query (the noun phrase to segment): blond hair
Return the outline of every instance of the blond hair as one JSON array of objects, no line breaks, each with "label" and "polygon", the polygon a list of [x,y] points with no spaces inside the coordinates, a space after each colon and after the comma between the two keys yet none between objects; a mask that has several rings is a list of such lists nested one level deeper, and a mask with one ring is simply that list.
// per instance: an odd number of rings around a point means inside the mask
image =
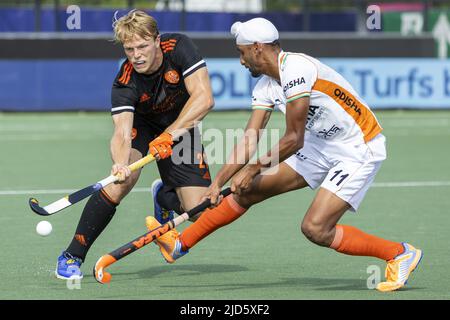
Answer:
[{"label": "blond hair", "polygon": [[125,15],[117,19],[117,12],[115,13],[114,18],[113,26],[114,32],[114,39],[116,43],[123,43],[133,38],[134,35],[137,35],[144,39],[151,37],[155,39],[159,34],[156,20],[154,18],[143,11],[138,10],[134,9],[136,10],[132,10]]}]

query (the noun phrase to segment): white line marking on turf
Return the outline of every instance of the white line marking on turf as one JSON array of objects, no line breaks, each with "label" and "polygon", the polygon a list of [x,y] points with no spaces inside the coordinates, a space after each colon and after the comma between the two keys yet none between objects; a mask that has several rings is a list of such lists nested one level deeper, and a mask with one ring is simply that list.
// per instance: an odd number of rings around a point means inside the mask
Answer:
[{"label": "white line marking on turf", "polygon": [[393,188],[410,187],[439,187],[450,186],[450,181],[419,181],[413,181],[411,182],[383,182],[375,183],[371,186],[374,187]]},{"label": "white line marking on turf", "polygon": [[[29,195],[50,194],[70,194],[79,190],[75,189],[38,189],[36,190],[0,190],[0,196],[5,195]],[[149,188],[136,187],[138,188],[134,188],[131,192],[150,192],[152,188],[148,187]]]},{"label": "white line marking on turf", "polygon": [[448,127],[450,122],[449,123],[449,119],[394,119],[386,119],[385,121],[381,121],[382,127],[388,127],[399,128],[403,127],[407,128],[414,127],[420,128],[427,127],[435,128],[436,127]]},{"label": "white line marking on turf", "polygon": [[[408,182],[383,182],[373,183],[371,187],[376,188],[399,188],[422,187],[445,187],[450,186],[450,181],[412,181]],[[51,194],[70,194],[78,190],[76,189],[38,189],[36,190],[0,190],[0,196],[11,195],[28,195]],[[136,187],[130,192],[135,193],[150,192],[152,188],[148,187]]]}]

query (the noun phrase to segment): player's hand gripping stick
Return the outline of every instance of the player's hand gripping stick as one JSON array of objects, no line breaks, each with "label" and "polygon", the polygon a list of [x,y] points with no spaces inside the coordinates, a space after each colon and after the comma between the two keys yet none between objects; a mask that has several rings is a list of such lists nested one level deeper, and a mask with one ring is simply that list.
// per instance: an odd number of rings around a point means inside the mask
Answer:
[{"label": "player's hand gripping stick", "polygon": [[[30,208],[37,214],[43,216],[48,216],[56,213],[86,198],[101,189],[108,185],[117,181],[118,177],[114,175],[110,175],[94,184],[77,191],[58,200],[44,207],[39,206],[39,201],[35,198],[29,198],[29,204]],[[150,154],[128,166],[131,172],[135,171],[143,167],[156,159]]]}]

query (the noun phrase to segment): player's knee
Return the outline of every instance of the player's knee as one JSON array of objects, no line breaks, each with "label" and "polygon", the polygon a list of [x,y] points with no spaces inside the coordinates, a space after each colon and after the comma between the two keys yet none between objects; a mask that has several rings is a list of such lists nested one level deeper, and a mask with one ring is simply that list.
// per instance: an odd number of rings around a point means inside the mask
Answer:
[{"label": "player's knee", "polygon": [[125,184],[110,184],[104,188],[104,192],[108,195],[110,199],[116,203],[120,203],[123,198],[128,194],[132,187]]},{"label": "player's knee", "polygon": [[302,222],[301,227],[301,231],[306,237],[309,240],[317,245],[326,246],[328,245],[328,233],[326,229],[321,223],[316,222],[312,220],[306,220]]},{"label": "player's knee", "polygon": [[247,209],[251,207],[253,205],[259,201],[255,201],[255,200],[250,193],[244,193],[240,195],[233,195],[234,198],[237,203],[242,207]]},{"label": "player's knee", "polygon": [[301,231],[305,237],[311,241],[314,238],[315,230],[314,226],[310,223],[306,221],[303,221],[301,224]]},{"label": "player's knee", "polygon": [[234,197],[236,201],[240,206],[245,208],[249,208],[254,205],[263,201],[268,198],[264,195],[265,194],[258,192],[257,188],[252,188],[238,195],[235,194]]}]

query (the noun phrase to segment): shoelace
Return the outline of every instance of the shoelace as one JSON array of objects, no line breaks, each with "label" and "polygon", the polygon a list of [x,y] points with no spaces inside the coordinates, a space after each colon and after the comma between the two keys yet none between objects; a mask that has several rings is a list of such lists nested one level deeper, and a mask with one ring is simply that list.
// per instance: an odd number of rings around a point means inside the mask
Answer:
[{"label": "shoelace", "polygon": [[77,263],[77,264],[81,265],[82,262],[81,259],[73,256],[69,253],[66,252],[64,255],[65,258],[67,259],[66,264],[70,265],[73,264]]},{"label": "shoelace", "polygon": [[399,262],[397,261],[390,261],[387,266],[388,271],[387,274],[387,279],[385,279],[389,282],[394,282],[395,280],[394,278],[398,277],[397,273],[398,273],[399,266]]}]

